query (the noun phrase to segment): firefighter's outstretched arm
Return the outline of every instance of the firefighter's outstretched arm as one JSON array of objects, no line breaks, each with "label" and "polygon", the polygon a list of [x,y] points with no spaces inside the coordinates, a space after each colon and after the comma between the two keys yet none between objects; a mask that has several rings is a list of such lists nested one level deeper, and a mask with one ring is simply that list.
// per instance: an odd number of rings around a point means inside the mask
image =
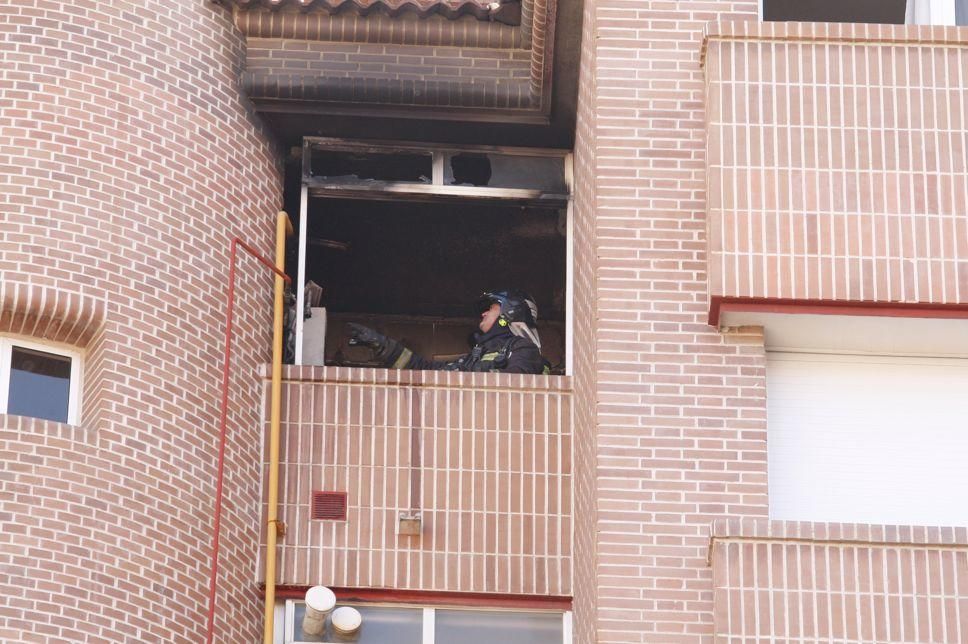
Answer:
[{"label": "firefighter's outstretched arm", "polygon": [[397,369],[442,369],[445,363],[438,363],[421,358],[395,340],[387,337],[371,328],[355,323],[347,323],[350,337],[348,343],[352,346],[366,346],[373,350],[375,358],[385,367]]},{"label": "firefighter's outstretched arm", "polygon": [[[372,350],[376,359],[385,367],[403,368],[409,359],[410,352],[405,350],[399,343],[368,327],[354,323],[347,323],[349,330],[349,346],[366,346]],[[397,365],[398,361],[404,364]]]}]

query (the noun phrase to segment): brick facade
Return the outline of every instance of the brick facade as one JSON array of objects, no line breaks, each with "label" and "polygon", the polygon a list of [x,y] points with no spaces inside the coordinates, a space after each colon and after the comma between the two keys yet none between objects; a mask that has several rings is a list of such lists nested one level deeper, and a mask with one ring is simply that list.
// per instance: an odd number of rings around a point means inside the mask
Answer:
[{"label": "brick facade", "polygon": [[[576,585],[576,610],[582,642],[695,642],[713,635],[712,575],[704,560],[710,522],[718,516],[766,516],[766,494],[764,365],[762,346],[731,345],[705,324],[706,298],[704,83],[700,60],[703,26],[713,19],[756,16],[756,2],[642,2],[634,5],[606,0],[586,3],[586,27],[598,38],[586,39],[585,68],[578,112],[594,126],[578,130],[579,185],[594,183],[594,198],[576,198],[578,221],[594,218],[595,234],[594,288],[595,306],[594,417],[582,413],[580,384],[576,404],[578,422],[594,422],[594,438],[583,443],[582,434],[592,428],[576,427],[576,481],[593,489],[575,491],[579,508],[584,497],[597,500],[597,521],[584,533],[596,541],[584,556],[596,557],[593,564],[576,554],[576,570],[595,570],[595,575]],[[580,517],[577,546],[584,544]]]},{"label": "brick facade", "polygon": [[[243,51],[229,14],[201,0],[125,3],[32,0],[5,4],[0,11],[0,299],[0,331],[62,341],[86,351],[82,424],[75,426],[0,415],[0,641],[199,642],[205,638],[222,338],[229,241],[236,234],[268,252],[282,188],[274,153],[236,87]],[[219,642],[254,642],[261,629],[261,613],[255,581],[259,490],[259,380],[254,366],[268,359],[271,281],[252,260],[242,260],[233,389],[218,620]]]},{"label": "brick facade", "polygon": [[[585,0],[573,181],[573,377],[550,378],[297,368],[286,369],[281,517],[292,531],[280,544],[279,582],[296,587],[320,583],[363,588],[573,597],[575,643],[800,641],[964,641],[967,636],[965,531],[769,523],[767,519],[766,341],[761,326],[719,331],[706,323],[712,299],[723,297],[964,305],[967,285],[966,32],[958,29],[756,24],[757,0]],[[240,90],[254,98],[340,101],[403,106],[467,105],[497,121],[519,107],[540,119],[550,97],[551,38],[463,18],[329,14],[285,22],[297,12],[236,14],[202,0],[117,3],[31,0],[0,10],[0,217],[0,331],[65,343],[84,352],[83,422],[76,426],[0,415],[0,640],[201,642],[206,618],[224,296],[229,242],[236,234],[268,253],[282,189],[279,158]],[[257,580],[265,403],[263,363],[269,358],[270,276],[243,255],[240,278],[217,630],[220,642],[256,642],[262,618]],[[307,520],[308,493],[345,488],[351,520],[331,525]],[[416,504],[425,516],[420,542],[395,535],[396,517]],[[554,22],[554,3],[525,2],[525,24]]]},{"label": "brick facade", "polygon": [[[580,60],[580,77],[574,158],[573,207],[574,289],[573,301],[574,391],[573,465],[574,477],[574,561],[575,578],[573,608],[574,622],[574,637],[576,642],[595,642],[597,626],[597,533],[598,507],[596,477],[597,447],[596,422],[597,414],[595,385],[597,361],[597,276],[598,254],[596,234],[598,184],[597,179],[596,134],[597,112],[595,101],[597,80],[594,72],[597,61],[597,48],[584,46]],[[592,42],[597,32],[597,19],[594,4],[586,1],[583,12],[582,43]]]}]

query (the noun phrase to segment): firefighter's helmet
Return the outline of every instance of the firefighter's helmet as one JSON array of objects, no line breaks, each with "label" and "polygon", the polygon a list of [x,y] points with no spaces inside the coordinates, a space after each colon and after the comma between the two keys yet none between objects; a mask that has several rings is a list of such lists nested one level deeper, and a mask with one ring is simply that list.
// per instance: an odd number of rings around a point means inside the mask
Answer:
[{"label": "firefighter's helmet", "polygon": [[514,322],[520,322],[534,329],[538,316],[538,310],[535,302],[525,291],[510,290],[488,291],[483,293],[480,299],[480,307],[482,311],[495,303],[500,304],[501,312],[497,322],[502,326],[508,326]]}]

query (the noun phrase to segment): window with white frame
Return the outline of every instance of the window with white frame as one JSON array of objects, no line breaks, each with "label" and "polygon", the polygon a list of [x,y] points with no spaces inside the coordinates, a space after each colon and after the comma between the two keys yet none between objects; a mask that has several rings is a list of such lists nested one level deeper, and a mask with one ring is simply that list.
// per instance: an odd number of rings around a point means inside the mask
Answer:
[{"label": "window with white frame", "polygon": [[363,324],[399,341],[424,358],[447,362],[470,350],[468,337],[480,324],[480,309],[475,308],[482,292],[510,289],[528,292],[538,306],[537,330],[542,355],[550,362],[552,374],[570,373],[572,258],[571,160],[567,150],[366,141],[306,137],[299,169],[301,179],[298,195],[291,181],[286,194],[287,209],[300,211],[287,270],[295,279],[296,289],[287,359],[296,364],[362,367],[383,366],[368,348],[347,345],[346,323]]},{"label": "window with white frame", "polygon": [[957,25],[968,25],[968,0],[847,0],[814,0],[807,2],[803,0],[762,0],[762,17],[766,21],[827,22],[889,24]]},{"label": "window with white frame", "polygon": [[306,609],[304,601],[286,600],[284,644],[354,643],[362,644],[490,644],[497,641],[503,644],[571,644],[571,612],[457,608],[433,608],[414,606],[338,603],[337,607],[351,605],[360,612],[363,620],[359,630],[352,634],[341,634],[334,631],[328,620],[323,635],[307,635],[301,630]]},{"label": "window with white frame", "polygon": [[0,413],[31,417],[67,423],[76,424],[79,418],[81,367],[81,356],[79,352],[54,345],[12,337],[0,337]]}]

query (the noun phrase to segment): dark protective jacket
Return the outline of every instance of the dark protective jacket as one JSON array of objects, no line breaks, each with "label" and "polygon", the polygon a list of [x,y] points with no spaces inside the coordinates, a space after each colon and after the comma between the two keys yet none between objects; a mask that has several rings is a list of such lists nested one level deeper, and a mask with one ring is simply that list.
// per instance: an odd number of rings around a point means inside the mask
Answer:
[{"label": "dark protective jacket", "polygon": [[505,329],[501,329],[497,332],[476,335],[477,342],[470,352],[451,362],[430,360],[414,354],[408,349],[394,340],[388,338],[388,346],[383,358],[386,367],[402,369],[464,371],[467,372],[490,372],[544,374],[551,372],[548,363],[541,355],[539,348],[527,338],[517,336]]}]

